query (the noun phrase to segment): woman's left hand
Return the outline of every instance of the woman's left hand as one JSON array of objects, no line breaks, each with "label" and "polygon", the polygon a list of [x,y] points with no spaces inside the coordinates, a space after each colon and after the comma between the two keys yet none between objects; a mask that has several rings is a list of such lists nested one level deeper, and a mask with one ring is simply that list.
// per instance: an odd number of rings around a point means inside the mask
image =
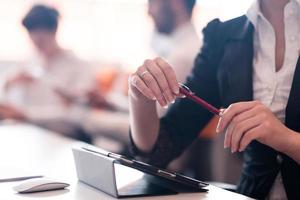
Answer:
[{"label": "woman's left hand", "polygon": [[28,120],[25,114],[19,110],[13,107],[8,105],[0,104],[0,120],[9,119],[11,119],[26,122],[24,121],[28,121]]},{"label": "woman's left hand", "polygon": [[266,106],[261,103],[257,101],[253,101],[249,102],[242,102],[233,104],[223,111],[218,123],[217,132],[225,132],[224,148],[231,148],[232,152],[240,151],[244,151],[247,146],[253,141],[256,140],[275,149],[280,151],[282,146],[284,146],[284,139],[288,137],[291,132],[284,124],[277,119],[274,115]]}]

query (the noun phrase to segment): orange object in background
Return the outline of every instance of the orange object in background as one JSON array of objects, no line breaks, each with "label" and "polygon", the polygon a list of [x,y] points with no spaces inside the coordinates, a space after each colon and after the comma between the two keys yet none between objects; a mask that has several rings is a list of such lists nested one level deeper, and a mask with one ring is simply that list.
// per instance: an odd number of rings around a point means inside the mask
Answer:
[{"label": "orange object in background", "polygon": [[197,137],[207,139],[212,139],[216,138],[217,134],[216,132],[216,128],[218,123],[219,118],[218,116],[214,116],[210,121],[199,134],[199,136]]},{"label": "orange object in background", "polygon": [[101,92],[101,93],[105,95],[106,94],[111,90],[119,74],[119,72],[115,67],[111,66],[103,66],[99,71],[96,78],[97,84],[97,86]]}]

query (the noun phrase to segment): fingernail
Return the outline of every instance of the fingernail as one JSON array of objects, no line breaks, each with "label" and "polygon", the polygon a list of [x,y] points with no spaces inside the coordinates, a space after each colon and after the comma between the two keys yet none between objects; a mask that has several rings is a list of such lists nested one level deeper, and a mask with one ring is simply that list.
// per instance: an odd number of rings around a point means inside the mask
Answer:
[{"label": "fingernail", "polygon": [[220,111],[219,116],[222,117],[224,113],[225,109],[220,109]]},{"label": "fingernail", "polygon": [[175,103],[175,99],[174,98],[171,102],[173,105]]},{"label": "fingernail", "polygon": [[163,106],[164,109],[167,109],[168,107],[168,105]]},{"label": "fingernail", "polygon": [[156,100],[156,97],[154,95],[150,95],[150,96],[152,100]]},{"label": "fingernail", "polygon": [[172,103],[174,99],[173,98],[171,95],[168,99],[169,99],[168,102],[171,103]]},{"label": "fingernail", "polygon": [[179,94],[179,87],[174,87],[173,90],[175,94]]}]

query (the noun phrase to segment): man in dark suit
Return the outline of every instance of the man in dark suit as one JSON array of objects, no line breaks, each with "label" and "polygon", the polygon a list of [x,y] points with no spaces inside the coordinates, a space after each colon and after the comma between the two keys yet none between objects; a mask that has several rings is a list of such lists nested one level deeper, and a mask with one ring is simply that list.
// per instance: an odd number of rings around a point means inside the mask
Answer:
[{"label": "man in dark suit", "polygon": [[[187,80],[186,85],[194,92],[215,106],[228,108],[221,112],[219,123],[216,132],[225,133],[224,147],[231,148],[232,152],[244,151],[244,163],[243,170],[237,191],[248,196],[261,199],[269,198],[290,199],[300,199],[300,192],[298,188],[300,184],[300,105],[300,61],[299,57],[300,43],[300,2],[296,0],[257,0],[246,15],[223,23],[218,20],[212,20],[204,30],[204,44],[195,61],[195,65],[192,73]],[[187,99],[179,99],[171,107],[165,117],[159,120],[155,108],[155,100],[163,106],[171,105],[179,95],[179,85],[171,66],[159,57],[153,60],[147,60],[131,77],[130,86],[131,120],[131,138],[134,151],[155,165],[163,167],[183,152],[193,141],[199,132],[212,117],[209,112]]]}]

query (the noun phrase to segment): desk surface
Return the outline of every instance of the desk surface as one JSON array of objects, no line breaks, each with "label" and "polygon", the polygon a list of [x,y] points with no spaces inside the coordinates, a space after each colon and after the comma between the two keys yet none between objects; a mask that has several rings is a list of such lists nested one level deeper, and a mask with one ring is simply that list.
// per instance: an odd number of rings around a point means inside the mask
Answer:
[{"label": "desk surface", "polygon": [[[0,199],[12,200],[25,199],[45,199],[50,200],[54,199],[69,200],[86,200],[115,199],[95,189],[85,185],[77,181],[76,173],[71,150],[71,147],[80,144],[79,142],[65,138],[55,133],[44,130],[33,126],[19,124],[17,125],[0,125],[0,177],[4,174],[12,174],[19,170],[32,171],[53,178],[58,178],[71,184],[68,190],[64,190],[22,195],[18,194],[12,190],[12,187],[19,182],[0,183]],[[213,199],[222,199],[239,200],[250,199],[244,196],[229,192],[213,186],[209,186],[209,193],[194,193],[157,197],[148,197],[143,199],[184,199],[188,200]],[[136,200],[139,198],[133,198]]]}]

